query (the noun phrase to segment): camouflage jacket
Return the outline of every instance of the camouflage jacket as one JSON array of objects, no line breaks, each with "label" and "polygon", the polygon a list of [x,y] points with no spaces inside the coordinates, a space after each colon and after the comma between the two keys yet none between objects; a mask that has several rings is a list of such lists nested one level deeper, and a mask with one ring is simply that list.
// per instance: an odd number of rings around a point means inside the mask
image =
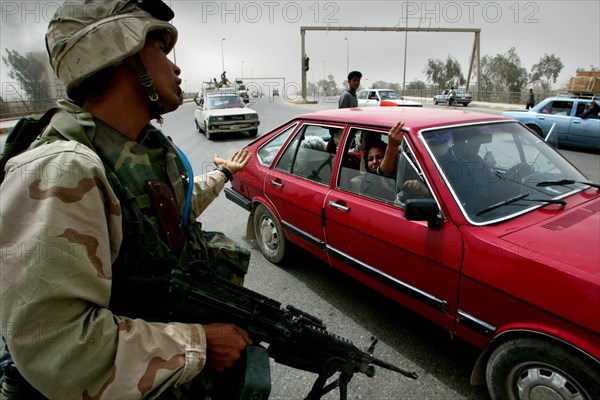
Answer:
[{"label": "camouflage jacket", "polygon": [[[123,238],[121,205],[108,180],[103,163],[96,153],[81,143],[70,141],[56,141],[32,148],[8,161],[6,178],[0,187],[0,231],[2,267],[0,271],[0,314],[3,334],[14,361],[24,378],[48,398],[82,398],[93,397],[98,399],[156,397],[169,387],[177,387],[198,375],[206,362],[206,341],[202,325],[194,324],[149,322],[113,314],[108,308],[111,295],[113,265],[119,254]],[[197,216],[214,200],[225,184],[225,178],[221,172],[216,171],[194,178],[193,212]]]}]

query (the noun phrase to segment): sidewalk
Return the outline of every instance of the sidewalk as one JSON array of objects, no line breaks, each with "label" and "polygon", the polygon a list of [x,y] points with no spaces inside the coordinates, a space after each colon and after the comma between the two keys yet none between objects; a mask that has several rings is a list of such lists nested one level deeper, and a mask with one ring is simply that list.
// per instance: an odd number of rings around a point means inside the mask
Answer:
[{"label": "sidewalk", "polygon": [[12,119],[8,120],[0,120],[0,135],[4,135],[8,133],[13,126],[17,123],[18,119]]}]

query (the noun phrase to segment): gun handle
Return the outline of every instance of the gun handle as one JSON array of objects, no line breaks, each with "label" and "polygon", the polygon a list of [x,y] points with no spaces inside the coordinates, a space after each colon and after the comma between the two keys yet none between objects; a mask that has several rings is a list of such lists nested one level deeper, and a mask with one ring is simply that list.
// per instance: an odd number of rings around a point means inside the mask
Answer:
[{"label": "gun handle", "polygon": [[263,347],[259,345],[252,345],[247,347],[239,360],[218,379],[224,385],[219,385],[219,394],[217,398],[236,400],[268,400],[271,389],[271,380],[269,358],[267,350]]}]

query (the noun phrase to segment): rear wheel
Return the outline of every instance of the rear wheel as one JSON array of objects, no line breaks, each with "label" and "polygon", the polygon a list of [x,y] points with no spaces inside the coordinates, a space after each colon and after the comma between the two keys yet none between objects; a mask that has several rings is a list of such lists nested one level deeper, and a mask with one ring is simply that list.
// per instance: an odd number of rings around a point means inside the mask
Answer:
[{"label": "rear wheel", "polygon": [[278,221],[268,208],[261,204],[257,206],[254,215],[254,227],[257,244],[262,254],[271,262],[276,264],[281,262],[286,256],[288,245],[287,239]]},{"label": "rear wheel", "polygon": [[486,376],[488,389],[493,400],[587,400],[600,399],[600,368],[584,358],[574,350],[545,341],[531,338],[523,338],[514,340],[500,345],[491,355],[487,365]]},{"label": "rear wheel", "polygon": [[540,137],[543,137],[543,135],[542,131],[538,126],[534,125],[527,125],[527,127],[531,129],[534,133]]}]

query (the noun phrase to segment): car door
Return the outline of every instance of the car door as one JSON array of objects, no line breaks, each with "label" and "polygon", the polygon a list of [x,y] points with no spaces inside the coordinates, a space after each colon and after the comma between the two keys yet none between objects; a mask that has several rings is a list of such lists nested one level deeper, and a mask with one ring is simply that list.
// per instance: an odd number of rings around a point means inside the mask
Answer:
[{"label": "car door", "polygon": [[[571,119],[568,133],[567,142],[572,145],[580,146],[584,146],[592,148],[600,148],[600,119],[594,118],[586,118],[584,119],[574,115]],[[591,102],[588,100],[578,100],[575,107],[582,105],[584,110],[588,108]]]},{"label": "car door", "polygon": [[332,153],[328,151],[327,143],[336,136],[332,131],[340,132],[342,128],[338,126],[330,126],[311,123],[303,123],[295,135],[288,143],[274,168],[269,170],[265,179],[265,195],[279,214],[282,226],[291,241],[304,248],[329,264],[325,248],[325,241],[322,220],[322,211],[324,200],[330,188],[330,183],[335,157],[335,146]]},{"label": "car door", "polygon": [[367,93],[367,97],[364,103],[364,106],[370,107],[379,106],[380,99],[379,96],[378,92],[374,90],[368,90]]},{"label": "car door", "polygon": [[570,99],[566,100],[552,100],[546,103],[540,110],[536,117],[537,122],[542,128],[543,134],[546,135],[554,124],[554,130],[558,138],[559,143],[565,141],[568,134],[571,123],[571,116],[574,111],[574,101]]},{"label": "car door", "polygon": [[368,91],[364,90],[358,93],[357,98],[358,103],[358,107],[363,107],[367,105],[366,100],[367,102]]},{"label": "car door", "polygon": [[[444,223],[440,229],[430,229],[425,221],[408,221],[404,215],[405,194],[401,194],[404,181],[411,179],[420,179],[425,186],[430,186],[419,170],[419,164],[408,146],[403,144],[404,151],[399,155],[398,176],[383,185],[395,185],[394,189],[398,194],[395,200],[367,193],[356,182],[366,176],[380,178],[374,174],[341,165],[336,185],[325,197],[324,207],[326,244],[332,265],[378,291],[390,297],[452,331],[456,314],[459,276],[462,253],[462,242],[457,228],[451,223]],[[352,153],[355,145],[348,142],[359,136],[364,129],[352,128],[348,136],[349,140],[344,148],[346,153]],[[377,131],[383,141],[387,140],[387,131]],[[408,153],[412,154],[410,162],[404,157]]]}]

